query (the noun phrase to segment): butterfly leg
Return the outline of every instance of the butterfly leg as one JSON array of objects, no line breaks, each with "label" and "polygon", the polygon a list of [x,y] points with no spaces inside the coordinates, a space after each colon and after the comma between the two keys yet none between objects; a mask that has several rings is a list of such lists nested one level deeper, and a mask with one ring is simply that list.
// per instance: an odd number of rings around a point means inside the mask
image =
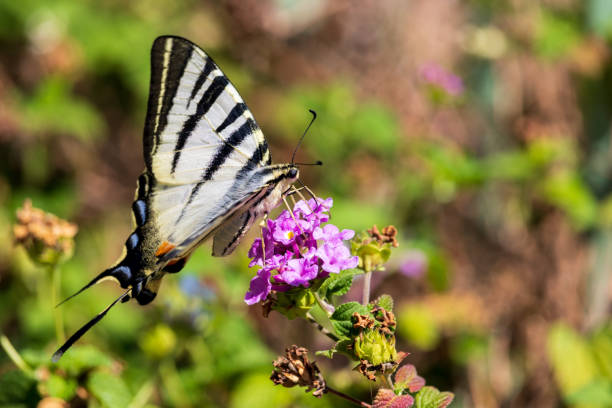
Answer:
[{"label": "butterfly leg", "polygon": [[287,201],[285,196],[282,197],[284,203],[288,210],[292,218],[298,227],[298,230],[299,228],[301,234],[303,234],[303,230],[301,229],[300,225],[297,221],[292,210]]}]

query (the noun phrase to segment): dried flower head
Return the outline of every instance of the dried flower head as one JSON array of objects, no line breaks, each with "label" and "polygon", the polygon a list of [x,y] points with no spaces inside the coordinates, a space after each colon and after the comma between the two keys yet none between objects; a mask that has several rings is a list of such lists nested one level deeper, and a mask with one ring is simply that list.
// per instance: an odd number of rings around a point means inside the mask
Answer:
[{"label": "dried flower head", "polygon": [[293,345],[285,350],[285,356],[278,357],[274,362],[274,370],[270,378],[276,385],[282,385],[285,387],[291,387],[298,386],[307,387],[307,392],[314,389],[313,395],[319,397],[326,392],[326,384],[321,373],[315,362],[309,362],[307,355],[308,351],[306,348]]},{"label": "dried flower head", "polygon": [[13,226],[13,231],[15,244],[22,245],[34,261],[45,264],[54,264],[71,256],[74,245],[73,237],[77,234],[78,228],[75,224],[59,218],[55,215],[33,207],[30,199],[26,199],[22,207],[17,210],[17,223]]},{"label": "dried flower head", "polygon": [[367,231],[373,239],[380,245],[387,243],[391,244],[394,247],[398,247],[399,245],[396,238],[398,232],[396,228],[392,225],[387,226],[382,229],[382,231],[379,231],[377,226],[373,224],[373,227]]}]

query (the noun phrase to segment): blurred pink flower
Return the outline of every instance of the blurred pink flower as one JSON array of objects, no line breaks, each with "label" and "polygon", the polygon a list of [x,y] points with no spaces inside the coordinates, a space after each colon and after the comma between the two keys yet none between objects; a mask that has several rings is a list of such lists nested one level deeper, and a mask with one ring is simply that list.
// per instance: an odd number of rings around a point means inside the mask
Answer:
[{"label": "blurred pink flower", "polygon": [[404,275],[411,278],[418,278],[422,276],[425,272],[427,267],[427,257],[422,251],[418,250],[412,250],[404,255],[404,259],[401,261],[399,268],[400,272]]},{"label": "blurred pink flower", "polygon": [[447,71],[436,63],[429,63],[421,67],[420,74],[423,81],[429,84],[440,87],[450,95],[458,95],[462,93],[464,89],[463,81],[459,76]]}]

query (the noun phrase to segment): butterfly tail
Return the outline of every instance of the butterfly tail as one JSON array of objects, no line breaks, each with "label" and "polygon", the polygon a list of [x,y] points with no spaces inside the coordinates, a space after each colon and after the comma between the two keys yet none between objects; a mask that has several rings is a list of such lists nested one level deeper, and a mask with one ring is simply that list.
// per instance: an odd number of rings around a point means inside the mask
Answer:
[{"label": "butterfly tail", "polygon": [[120,296],[109,305],[101,312],[92,319],[78,330],[53,354],[52,358],[52,362],[57,362],[70,347],[79,339],[92,327],[106,315],[106,314],[115,304],[124,299],[128,296],[131,289],[128,289]]}]

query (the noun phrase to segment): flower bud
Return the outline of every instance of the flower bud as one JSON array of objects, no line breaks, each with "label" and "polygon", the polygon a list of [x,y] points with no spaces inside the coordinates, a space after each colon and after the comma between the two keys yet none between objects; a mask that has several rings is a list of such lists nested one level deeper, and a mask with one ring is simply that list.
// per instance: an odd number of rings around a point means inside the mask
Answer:
[{"label": "flower bud", "polygon": [[293,289],[286,292],[278,292],[272,308],[290,319],[294,319],[298,317],[304,317],[308,311],[312,308],[316,301],[316,298],[310,289],[298,288],[300,289]]},{"label": "flower bud", "polygon": [[354,347],[355,355],[361,360],[366,360],[371,364],[375,366],[381,365],[384,363],[394,363],[397,358],[397,353],[395,347],[395,336],[387,336],[378,330],[374,329],[375,330],[366,330],[359,336],[355,338]]}]

